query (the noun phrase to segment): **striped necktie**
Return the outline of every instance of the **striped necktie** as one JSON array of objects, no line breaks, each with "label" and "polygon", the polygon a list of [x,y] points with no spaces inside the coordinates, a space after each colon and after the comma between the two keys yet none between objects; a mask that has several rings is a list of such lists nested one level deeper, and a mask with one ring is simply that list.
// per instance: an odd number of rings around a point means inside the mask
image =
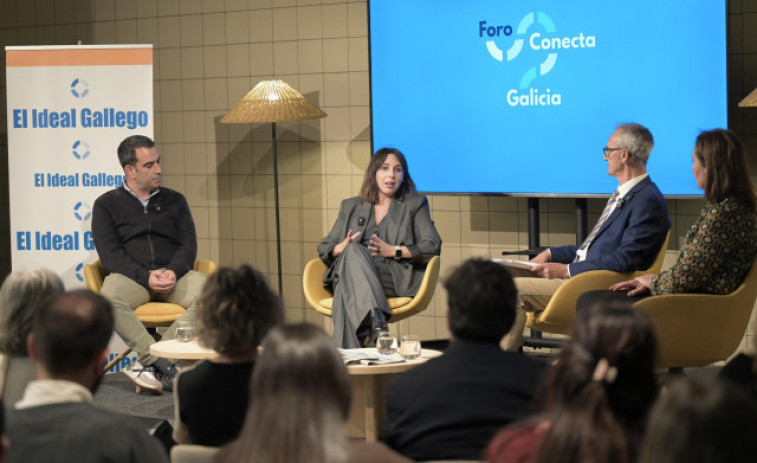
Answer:
[{"label": "striped necktie", "polygon": [[619,195],[617,189],[611,196],[608,201],[600,217],[595,225],[589,234],[580,247],[579,250],[583,250],[587,248],[592,242],[608,218]]}]

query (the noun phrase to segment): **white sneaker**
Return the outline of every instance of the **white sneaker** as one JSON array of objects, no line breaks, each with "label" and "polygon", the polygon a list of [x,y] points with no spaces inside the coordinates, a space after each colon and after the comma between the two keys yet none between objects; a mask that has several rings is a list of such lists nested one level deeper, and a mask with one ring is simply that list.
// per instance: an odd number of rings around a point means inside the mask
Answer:
[{"label": "white sneaker", "polygon": [[132,381],[137,385],[137,394],[143,388],[160,394],[163,390],[163,386],[160,380],[159,381],[155,374],[156,373],[155,368],[151,366],[147,366],[140,369],[130,370],[124,370],[123,373]]}]

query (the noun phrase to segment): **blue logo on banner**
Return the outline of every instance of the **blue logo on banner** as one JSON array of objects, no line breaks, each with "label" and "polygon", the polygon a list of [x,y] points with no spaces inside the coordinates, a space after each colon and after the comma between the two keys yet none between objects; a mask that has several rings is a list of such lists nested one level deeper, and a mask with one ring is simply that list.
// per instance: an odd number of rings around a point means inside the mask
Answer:
[{"label": "blue logo on banner", "polygon": [[75,205],[74,210],[74,214],[77,219],[81,221],[88,220],[91,216],[91,207],[86,203],[80,201]]},{"label": "blue logo on banner", "polygon": [[76,267],[75,272],[76,277],[78,281],[83,282],[84,282],[84,278],[82,273],[84,264],[83,263],[79,263]]},{"label": "blue logo on banner", "polygon": [[88,158],[90,154],[90,146],[86,142],[81,140],[77,140],[72,147],[73,154],[77,159],[82,160]]},{"label": "blue logo on banner", "polygon": [[89,87],[87,82],[82,79],[78,78],[73,80],[71,84],[71,92],[75,98],[82,98],[86,97],[89,92]]}]

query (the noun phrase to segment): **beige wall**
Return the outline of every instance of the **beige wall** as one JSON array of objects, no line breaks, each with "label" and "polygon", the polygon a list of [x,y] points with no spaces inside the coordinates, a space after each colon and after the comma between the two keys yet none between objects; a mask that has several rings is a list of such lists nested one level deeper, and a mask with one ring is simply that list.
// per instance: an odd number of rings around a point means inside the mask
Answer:
[{"label": "beige wall", "polygon": [[[270,125],[220,125],[219,118],[258,81],[275,77],[287,81],[330,115],[325,120],[279,124],[279,163],[282,221],[284,294],[289,320],[308,320],[322,325],[324,318],[307,308],[301,291],[301,272],[306,261],[316,256],[315,246],[335,220],[340,200],[357,193],[370,155],[367,1],[325,0],[96,0],[0,0],[0,45],[71,44],[154,43],[156,140],[164,160],[165,185],[186,193],[198,228],[199,255],[229,266],[247,262],[265,271],[276,286],[275,230]],[[432,215],[443,238],[442,273],[469,256],[498,257],[502,251],[527,247],[527,200],[503,197],[437,195],[430,197]],[[757,0],[731,0],[730,109],[731,127],[746,138],[753,152],[757,152],[757,109],[741,110],[734,105],[757,84]],[[542,199],[541,240],[545,246],[574,242],[574,212],[572,199]],[[10,271],[7,181],[7,139],[4,71],[0,80],[0,276]],[[420,334],[423,339],[446,339],[445,296],[441,288],[427,312],[400,323],[399,331]],[[671,249],[676,249],[679,241],[704,204],[697,200],[673,200],[668,202],[674,227]],[[604,200],[589,200],[590,222],[594,221],[603,207]],[[617,121],[607,121],[609,134]],[[596,139],[597,151],[606,142]]]}]

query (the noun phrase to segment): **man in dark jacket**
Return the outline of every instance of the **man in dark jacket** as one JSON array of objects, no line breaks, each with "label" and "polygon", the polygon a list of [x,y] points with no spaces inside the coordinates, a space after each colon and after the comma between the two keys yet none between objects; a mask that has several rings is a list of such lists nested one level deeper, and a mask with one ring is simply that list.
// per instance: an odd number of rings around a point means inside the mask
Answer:
[{"label": "man in dark jacket", "polygon": [[515,315],[517,294],[513,280],[503,266],[487,260],[472,259],[465,262],[448,277],[444,284],[448,294],[448,322],[453,339],[444,354],[398,376],[390,383],[386,395],[386,417],[383,427],[384,439],[389,446],[416,461],[441,460],[479,460],[488,442],[499,429],[531,412],[531,402],[548,365],[517,353],[504,351],[499,346],[499,341],[512,325]]},{"label": "man in dark jacket", "polygon": [[193,270],[197,247],[194,223],[186,200],[182,194],[161,186],[162,172],[160,157],[153,141],[145,136],[135,135],[124,139],[118,148],[118,157],[126,175],[124,185],[100,196],[94,203],[92,221],[93,238],[99,257],[109,274],[104,280],[101,294],[110,301],[114,308],[116,333],[138,354],[138,360],[145,369],[125,372],[140,386],[157,391],[171,388],[177,370],[174,363],[149,355],[149,345],[155,341],[134,313],[135,308],[150,301],[172,302],[183,306],[187,310],[164,334],[163,339],[173,339],[178,322],[193,320],[196,301],[205,280],[204,275]]}]

